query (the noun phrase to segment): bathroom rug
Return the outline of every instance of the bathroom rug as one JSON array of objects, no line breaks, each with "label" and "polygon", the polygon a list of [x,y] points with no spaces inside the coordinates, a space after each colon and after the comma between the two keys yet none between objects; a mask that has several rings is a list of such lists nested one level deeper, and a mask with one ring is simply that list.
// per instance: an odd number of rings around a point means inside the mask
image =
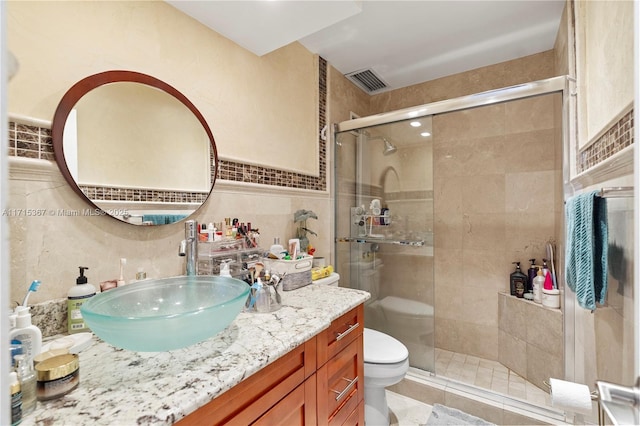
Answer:
[{"label": "bathroom rug", "polygon": [[427,420],[426,426],[467,425],[492,426],[497,426],[478,417],[466,413],[460,410],[448,407],[438,404],[434,404],[432,410],[431,416]]}]

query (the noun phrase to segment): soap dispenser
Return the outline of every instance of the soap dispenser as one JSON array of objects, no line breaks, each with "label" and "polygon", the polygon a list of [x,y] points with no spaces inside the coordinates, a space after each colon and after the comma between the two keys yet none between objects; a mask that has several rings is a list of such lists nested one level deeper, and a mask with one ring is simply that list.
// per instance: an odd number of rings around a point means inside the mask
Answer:
[{"label": "soap dispenser", "polygon": [[515,271],[510,274],[510,294],[519,298],[523,298],[527,287],[527,276],[521,272],[520,266],[520,262],[511,262],[516,265]]},{"label": "soap dispenser", "polygon": [[80,275],[76,280],[76,285],[71,288],[68,293],[68,299],[67,303],[68,315],[68,333],[70,334],[90,331],[83,319],[80,309],[83,303],[96,294],[96,290],[94,286],[88,283],[87,277],[84,276],[84,271],[90,268],[79,266]]}]

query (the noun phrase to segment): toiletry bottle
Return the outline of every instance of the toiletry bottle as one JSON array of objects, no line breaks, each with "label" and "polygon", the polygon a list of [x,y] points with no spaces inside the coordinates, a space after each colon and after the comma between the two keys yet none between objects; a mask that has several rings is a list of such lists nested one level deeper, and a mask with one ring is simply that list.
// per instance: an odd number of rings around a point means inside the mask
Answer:
[{"label": "toiletry bottle", "polygon": [[145,272],[143,267],[138,267],[136,275],[136,281],[138,281],[145,280],[147,277],[146,272]]},{"label": "toiletry bottle", "polygon": [[520,269],[520,262],[513,262],[516,266],[515,271],[510,274],[510,291],[511,295],[514,295],[519,298],[523,297],[526,289],[527,277]]},{"label": "toiletry bottle", "polygon": [[198,225],[199,226],[198,237],[198,241],[205,242],[208,240],[207,225],[203,223]]},{"label": "toiletry bottle", "polygon": [[541,297],[542,293],[542,289],[544,285],[545,279],[543,271],[541,268],[539,268],[536,276],[533,281],[533,293],[534,297],[533,301],[536,303],[542,303]]},{"label": "toiletry bottle", "polygon": [[31,413],[36,408],[36,377],[33,365],[33,359],[27,357],[23,354],[19,355],[16,355],[16,370],[22,394],[22,412],[23,416]]},{"label": "toiletry bottle", "polygon": [[231,272],[230,274],[229,263],[231,262],[225,261],[224,260],[223,265],[220,271],[220,276],[223,277],[232,277]]},{"label": "toiletry bottle", "polygon": [[543,269],[543,273],[546,277],[548,270],[549,272],[549,268],[547,264],[547,259],[541,259],[543,260],[542,271]]},{"label": "toiletry bottle", "polygon": [[120,287],[126,285],[126,283],[124,279],[124,267],[126,264],[126,258],[121,258],[120,261],[120,273],[119,278],[117,281],[117,285],[115,286]]},{"label": "toiletry bottle", "polygon": [[530,267],[528,270],[528,279],[527,292],[532,292],[533,290],[533,281],[536,277],[538,268],[535,264],[535,259],[533,258],[529,259],[530,263]]},{"label": "toiletry bottle", "polygon": [[208,242],[213,242],[215,238],[216,231],[217,231],[212,222],[211,222],[208,224],[207,231]]},{"label": "toiletry bottle", "polygon": [[84,271],[89,267],[79,267],[80,275],[76,281],[76,285],[71,288],[68,293],[68,299],[67,303],[68,313],[68,333],[72,334],[80,332],[86,332],[90,331],[82,317],[80,309],[83,303],[96,294],[96,291],[93,285],[88,283],[87,277],[84,276]]},{"label": "toiletry bottle", "polygon": [[224,232],[225,237],[229,239],[232,238],[232,234],[231,219],[229,218],[225,218],[225,234]]},{"label": "toiletry bottle", "polygon": [[23,306],[19,306],[14,310],[17,314],[16,323],[16,327],[12,330],[10,332],[9,336],[10,340],[19,340],[22,347],[22,353],[28,357],[33,358],[41,352],[42,342],[42,334],[40,329],[31,323],[31,315],[28,307]]},{"label": "toiletry bottle", "polygon": [[237,239],[238,234],[238,230],[239,220],[236,218],[235,217],[232,221],[231,228],[231,238],[233,239]]},{"label": "toiletry bottle", "polygon": [[544,277],[545,277],[545,281],[543,287],[541,287],[547,290],[550,290],[554,288],[553,283],[553,279],[551,271],[548,266],[547,263],[548,259],[543,259],[543,264],[542,268]]},{"label": "toiletry bottle", "polygon": [[12,426],[16,425],[20,423],[22,419],[22,400],[20,384],[16,372],[9,372],[10,398],[10,408],[11,416],[10,420]]},{"label": "toiletry bottle", "polygon": [[280,240],[277,236],[276,238],[275,236],[273,245],[271,245],[269,252],[271,254],[277,258],[280,259],[282,258],[282,254],[285,250],[283,246],[280,244]]}]

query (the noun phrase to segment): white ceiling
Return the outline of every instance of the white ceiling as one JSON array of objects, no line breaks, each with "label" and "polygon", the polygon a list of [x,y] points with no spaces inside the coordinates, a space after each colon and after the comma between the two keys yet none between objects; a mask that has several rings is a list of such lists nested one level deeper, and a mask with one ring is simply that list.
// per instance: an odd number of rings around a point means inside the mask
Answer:
[{"label": "white ceiling", "polygon": [[459,1],[455,0],[391,1],[374,0],[292,1],[208,1],[167,0],[170,4],[259,56],[298,40],[312,52],[320,55],[343,74],[370,69],[387,84],[389,90],[541,52],[553,48],[565,0]]}]

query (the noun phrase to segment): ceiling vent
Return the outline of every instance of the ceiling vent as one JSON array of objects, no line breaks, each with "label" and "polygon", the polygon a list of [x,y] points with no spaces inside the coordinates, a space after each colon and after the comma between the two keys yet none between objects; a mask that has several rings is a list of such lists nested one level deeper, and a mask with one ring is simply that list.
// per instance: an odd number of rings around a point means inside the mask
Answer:
[{"label": "ceiling vent", "polygon": [[387,84],[380,79],[371,69],[366,69],[346,74],[345,76],[363,90],[368,93],[375,93],[387,88]]}]

